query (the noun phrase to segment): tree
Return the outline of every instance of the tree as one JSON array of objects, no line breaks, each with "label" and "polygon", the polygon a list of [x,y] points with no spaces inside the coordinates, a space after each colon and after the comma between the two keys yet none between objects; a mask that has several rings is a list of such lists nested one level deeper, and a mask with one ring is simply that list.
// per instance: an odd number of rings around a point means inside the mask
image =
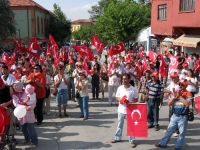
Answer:
[{"label": "tree", "polygon": [[14,14],[10,7],[10,4],[8,0],[0,0],[0,39],[3,39],[8,37],[14,34],[15,34],[16,30],[14,24]]},{"label": "tree", "polygon": [[78,40],[90,41],[91,37],[94,33],[94,25],[88,25],[86,26],[81,26],[80,30],[73,32],[72,35],[73,39]]},{"label": "tree", "polygon": [[97,5],[92,6],[91,8],[92,9],[88,11],[90,15],[91,19],[96,19],[104,14],[104,12],[107,7],[110,3],[114,2],[114,3],[118,1],[116,0],[100,0]]},{"label": "tree", "polygon": [[121,41],[126,42],[130,41],[131,40],[135,40],[140,30],[150,25],[150,7],[146,5],[142,5],[137,3],[130,0],[123,0],[113,3],[113,2],[108,5],[104,13],[104,15],[99,17],[95,25],[95,30],[97,35],[105,42],[112,43],[116,43]]},{"label": "tree", "polygon": [[53,12],[50,17],[49,33],[48,31],[48,33],[52,34],[57,41],[61,42],[66,39],[67,40],[69,40],[71,35],[71,22],[68,20],[67,19],[65,15],[62,11],[60,7],[56,4],[53,5],[54,9]]}]

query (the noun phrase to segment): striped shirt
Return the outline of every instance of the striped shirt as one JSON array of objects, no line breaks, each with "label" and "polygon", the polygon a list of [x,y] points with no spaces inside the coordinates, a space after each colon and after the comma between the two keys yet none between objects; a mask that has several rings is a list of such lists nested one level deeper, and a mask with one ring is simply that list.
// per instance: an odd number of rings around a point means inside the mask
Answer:
[{"label": "striped shirt", "polygon": [[151,99],[161,99],[162,98],[164,86],[162,82],[158,81],[159,82],[155,83],[151,80],[147,82],[146,87],[148,90],[148,94],[149,94],[148,98]]}]

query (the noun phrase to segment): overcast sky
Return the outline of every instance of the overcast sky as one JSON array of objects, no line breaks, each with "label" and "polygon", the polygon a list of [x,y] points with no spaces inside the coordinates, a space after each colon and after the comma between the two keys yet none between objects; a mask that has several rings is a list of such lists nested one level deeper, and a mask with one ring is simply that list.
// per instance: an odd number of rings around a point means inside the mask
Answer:
[{"label": "overcast sky", "polygon": [[98,4],[98,0],[33,0],[36,2],[41,5],[45,8],[49,10],[51,10],[53,9],[53,5],[54,3],[58,4],[61,8],[62,10],[65,14],[67,18],[73,21],[79,19],[88,19],[90,16],[88,12],[88,11],[93,5]]}]

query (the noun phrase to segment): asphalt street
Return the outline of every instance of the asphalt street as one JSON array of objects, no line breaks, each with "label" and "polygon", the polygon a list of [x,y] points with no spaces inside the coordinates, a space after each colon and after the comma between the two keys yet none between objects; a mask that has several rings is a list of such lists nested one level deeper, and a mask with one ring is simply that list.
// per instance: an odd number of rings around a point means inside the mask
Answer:
[{"label": "asphalt street", "polygon": [[[70,116],[69,118],[57,118],[57,108],[55,104],[55,101],[52,97],[51,104],[51,116],[45,116],[44,123],[41,125],[36,127],[39,139],[39,144],[37,148],[30,147],[29,145],[19,144],[23,142],[23,137],[22,133],[18,131],[16,137],[18,141],[17,150],[29,150],[33,149],[38,150],[98,150],[123,150],[133,149],[128,142],[128,138],[126,134],[126,125],[125,123],[123,134],[123,138],[122,142],[112,144],[111,141],[113,138],[117,125],[117,106],[108,106],[108,99],[98,100],[89,100],[89,106],[90,116],[88,120],[84,121],[80,117],[80,110],[73,101],[69,101],[68,108],[67,110]],[[156,150],[160,149],[154,146],[164,134],[168,124],[168,107],[165,101],[160,111],[160,126],[161,130],[157,131],[153,128],[149,129],[149,133],[148,138],[136,138],[137,148],[133,148],[136,150]],[[185,150],[200,150],[200,120],[198,116],[196,116],[194,121],[189,123],[186,138],[186,143]],[[167,149],[165,150],[173,150],[177,137],[172,137]]]}]

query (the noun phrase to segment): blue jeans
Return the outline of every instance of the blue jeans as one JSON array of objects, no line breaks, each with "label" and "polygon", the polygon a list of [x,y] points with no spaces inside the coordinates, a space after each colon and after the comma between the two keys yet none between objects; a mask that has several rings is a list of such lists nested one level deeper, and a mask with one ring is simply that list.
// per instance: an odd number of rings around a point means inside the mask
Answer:
[{"label": "blue jeans", "polygon": [[81,116],[83,116],[87,118],[89,115],[89,110],[88,106],[89,96],[81,96],[79,100],[80,108],[81,112]]},{"label": "blue jeans", "polygon": [[[118,113],[118,123],[117,130],[115,134],[115,140],[120,141],[122,136],[124,121],[125,118],[126,120],[126,114]],[[129,142],[132,143],[135,139],[135,137],[129,136]]]},{"label": "blue jeans", "polygon": [[36,145],[38,144],[38,138],[34,125],[34,123],[26,123],[22,125],[22,131],[24,135],[25,140],[26,142],[30,142]]},{"label": "blue jeans", "polygon": [[185,140],[185,135],[187,127],[188,121],[187,115],[179,115],[173,114],[170,120],[170,122],[168,126],[167,130],[164,136],[159,143],[160,145],[165,146],[167,145],[172,135],[178,126],[178,128],[180,133],[176,143],[176,148],[180,148],[183,147]]},{"label": "blue jeans", "polygon": [[62,89],[58,90],[58,91],[56,99],[58,107],[60,105],[67,105],[68,99],[69,99],[68,96],[68,89]]},{"label": "blue jeans", "polygon": [[160,100],[156,99],[148,99],[147,103],[148,105],[148,121],[149,125],[151,125],[158,126],[159,124],[158,125],[159,117],[159,112]]}]

